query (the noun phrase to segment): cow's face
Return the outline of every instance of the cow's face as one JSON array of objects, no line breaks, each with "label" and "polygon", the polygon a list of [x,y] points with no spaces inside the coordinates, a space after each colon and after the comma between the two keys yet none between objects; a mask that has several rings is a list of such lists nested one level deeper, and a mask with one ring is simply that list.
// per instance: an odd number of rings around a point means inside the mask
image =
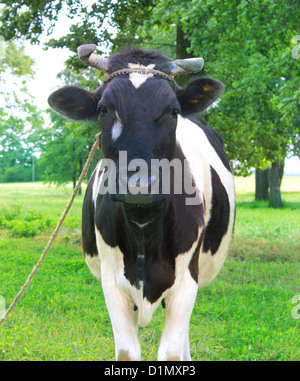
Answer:
[{"label": "cow's face", "polygon": [[[177,117],[180,112],[180,106],[174,90],[168,82],[157,78],[150,78],[141,84],[142,78],[137,81],[133,74],[128,78],[121,77],[111,81],[104,90],[98,105],[102,134],[102,152],[104,158],[111,159],[116,163],[117,195],[113,196],[113,200],[125,200],[129,202],[146,203],[163,199],[160,187],[161,177],[159,169],[154,163],[163,159],[172,160],[176,141],[175,134],[177,122]],[[119,193],[126,193],[121,191],[122,185],[128,195],[123,196]],[[157,191],[153,190],[154,186],[157,186]]]},{"label": "cow's face", "polygon": [[[109,193],[114,201],[121,201],[131,204],[143,205],[164,200],[168,197],[162,191],[161,165],[163,159],[169,162],[173,159],[176,143],[176,128],[179,115],[186,116],[202,111],[215,101],[223,91],[223,86],[220,82],[213,79],[204,77],[194,80],[183,89],[178,88],[175,83],[163,78],[146,74],[133,73],[116,77],[103,85],[93,93],[73,86],[66,86],[53,93],[49,98],[49,105],[62,114],[75,120],[94,119],[100,118],[101,131],[101,145],[103,161],[107,164],[113,163],[114,167],[109,176],[114,176],[116,187],[107,188]],[[108,165],[107,171],[111,170]]]},{"label": "cow's face", "polygon": [[128,162],[134,159],[144,159],[150,167],[151,159],[159,159],[166,158],[172,160],[175,144],[175,133],[177,121],[177,117],[181,109],[180,104],[174,91],[167,81],[156,78],[148,79],[143,85],[136,88],[130,80],[120,77],[110,82],[103,92],[101,99],[99,100],[98,107],[102,132],[102,148],[103,156],[118,161],[119,151],[127,151]]}]

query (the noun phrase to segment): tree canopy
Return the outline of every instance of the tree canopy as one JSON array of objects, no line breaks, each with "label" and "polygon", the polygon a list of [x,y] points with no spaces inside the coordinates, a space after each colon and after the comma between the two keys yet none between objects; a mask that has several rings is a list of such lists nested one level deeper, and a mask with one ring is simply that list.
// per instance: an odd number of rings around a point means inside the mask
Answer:
[{"label": "tree canopy", "polygon": [[283,0],[231,0],[224,2],[217,0],[138,0],[106,0],[91,2],[75,0],[46,0],[40,1],[18,0],[14,1],[2,0],[0,4],[4,5],[0,19],[1,23],[0,32],[7,40],[21,37],[29,39],[33,43],[38,43],[41,35],[45,30],[50,36],[60,13],[64,12],[75,21],[68,34],[57,40],[50,39],[46,45],[50,47],[68,47],[74,54],[67,62],[67,67],[80,73],[84,65],[77,59],[76,52],[78,45],[85,43],[97,43],[99,53],[113,51],[127,45],[139,45],[143,47],[160,48],[174,59],[176,55],[195,56],[202,56],[205,60],[204,74],[216,77],[224,82],[227,90],[215,108],[211,107],[203,116],[223,136],[227,153],[237,174],[246,175],[252,167],[264,169],[284,161],[286,156],[299,155],[300,148],[299,127],[300,101],[299,74],[300,70],[299,47],[299,23],[300,9],[298,0],[287,1]]},{"label": "tree canopy", "polygon": [[300,100],[299,78],[300,60],[293,59],[292,50],[295,45],[292,41],[297,32],[300,9],[297,1],[286,2],[282,0],[267,1],[255,0],[250,2],[245,0],[234,0],[223,2],[213,0],[202,2],[192,0],[187,3],[181,0],[161,0],[153,10],[151,24],[163,29],[167,24],[171,29],[179,19],[190,44],[189,52],[205,58],[205,72],[223,81],[226,87],[226,91],[218,105],[209,112],[209,121],[223,135],[227,151],[232,161],[237,160],[235,168],[241,174],[253,167],[265,167],[275,161],[282,161],[287,155],[299,152],[299,112]]},{"label": "tree canopy", "polygon": [[8,39],[24,36],[36,44],[42,32],[46,29],[50,35],[60,12],[65,11],[71,19],[77,16],[77,21],[70,29],[70,33],[58,40],[50,39],[47,46],[60,47],[66,46],[76,54],[68,60],[69,67],[80,69],[82,65],[76,56],[77,46],[83,43],[94,43],[104,50],[109,43],[112,49],[119,48],[125,44],[139,44],[159,46],[174,55],[176,28],[179,23],[189,43],[188,53],[205,57],[205,72],[222,80],[226,86],[226,92],[217,108],[211,109],[209,115],[210,121],[223,134],[230,159],[236,163],[235,170],[244,175],[251,167],[267,167],[271,162],[283,160],[285,155],[299,152],[299,134],[298,123],[300,91],[298,86],[300,61],[292,57],[292,50],[296,44],[291,41],[297,33],[297,27],[300,13],[298,1],[270,0],[232,0],[225,2],[214,0],[201,1],[169,0],[156,1],[152,0],[122,0],[118,1],[106,0],[89,5],[85,2],[74,0],[52,0],[36,2],[3,0],[5,7],[1,16],[2,26],[0,33]]},{"label": "tree canopy", "polygon": [[32,169],[33,155],[36,150],[36,137],[34,133],[35,129],[43,123],[43,119],[32,98],[26,89],[26,81],[33,76],[33,60],[25,54],[23,46],[12,42],[7,42],[3,41],[2,50],[2,54],[0,58],[0,102],[1,100],[0,112],[0,181],[30,181],[32,178]]}]

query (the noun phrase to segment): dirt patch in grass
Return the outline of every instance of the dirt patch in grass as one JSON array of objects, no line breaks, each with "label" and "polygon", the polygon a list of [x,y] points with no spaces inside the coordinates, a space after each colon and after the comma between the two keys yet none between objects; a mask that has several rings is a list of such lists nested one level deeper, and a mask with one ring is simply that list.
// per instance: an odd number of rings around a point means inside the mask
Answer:
[{"label": "dirt patch in grass", "polygon": [[230,258],[243,261],[244,260],[250,260],[268,262],[291,262],[300,261],[300,247],[298,243],[288,242],[283,242],[277,243],[272,244],[263,239],[257,240],[252,240],[244,237],[236,236],[233,240],[231,244],[229,255]]}]

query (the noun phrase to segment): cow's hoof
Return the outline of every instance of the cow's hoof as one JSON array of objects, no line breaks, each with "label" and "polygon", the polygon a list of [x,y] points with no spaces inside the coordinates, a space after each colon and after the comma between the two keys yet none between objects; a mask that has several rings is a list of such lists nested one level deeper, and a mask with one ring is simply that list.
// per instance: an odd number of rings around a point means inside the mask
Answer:
[{"label": "cow's hoof", "polygon": [[117,361],[133,361],[133,360],[130,356],[128,351],[124,350],[120,350],[118,353],[117,357]]},{"label": "cow's hoof", "polygon": [[180,356],[168,356],[166,359],[166,361],[181,361],[181,360]]}]

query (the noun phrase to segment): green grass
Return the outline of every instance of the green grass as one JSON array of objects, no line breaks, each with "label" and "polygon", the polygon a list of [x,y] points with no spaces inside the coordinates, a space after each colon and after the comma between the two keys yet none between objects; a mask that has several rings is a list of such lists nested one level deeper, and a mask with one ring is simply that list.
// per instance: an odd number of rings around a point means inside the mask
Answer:
[{"label": "green grass", "polygon": [[[190,333],[191,352],[193,360],[300,360],[299,319],[293,319],[292,311],[297,305],[292,303],[293,296],[300,295],[299,277],[300,273],[300,177],[285,177],[282,184],[284,209],[269,209],[264,202],[253,202],[254,178],[236,178],[237,198],[236,226],[230,254],[217,278],[209,285],[199,291],[196,304],[191,318]],[[114,345],[111,326],[100,283],[92,277],[84,262],[80,242],[80,217],[83,196],[78,196],[55,243],[29,287],[5,323],[0,326],[0,360],[114,360]],[[50,187],[37,182],[36,184],[0,184],[0,294],[6,299],[6,308],[20,289],[40,256],[57,221],[65,207],[72,189],[68,187]],[[143,360],[155,360],[164,323],[164,310],[160,307],[156,312],[150,325],[139,330]]]}]

